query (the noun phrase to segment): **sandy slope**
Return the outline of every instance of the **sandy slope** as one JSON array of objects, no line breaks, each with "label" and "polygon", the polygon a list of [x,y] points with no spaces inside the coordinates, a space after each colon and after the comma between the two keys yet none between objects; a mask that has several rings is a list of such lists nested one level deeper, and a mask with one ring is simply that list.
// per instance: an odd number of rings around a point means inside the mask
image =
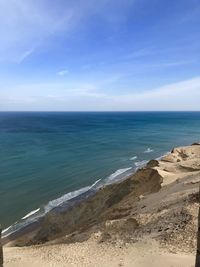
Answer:
[{"label": "sandy slope", "polygon": [[[66,219],[69,214],[60,215],[57,224],[53,224],[56,220],[55,216],[47,221],[51,226],[46,232],[45,226],[49,224],[44,224],[40,234],[48,233],[51,241],[42,245],[22,248],[10,247],[5,247],[5,267],[17,267],[19,266],[36,267],[56,266],[54,267],[75,266],[101,267],[128,266],[140,267],[143,266],[166,266],[187,267],[194,266],[197,242],[196,241],[198,223],[200,168],[200,145],[195,145],[175,149],[160,161],[152,161],[148,163],[146,168],[139,172],[128,180],[118,185],[103,190],[96,196],[82,205],[75,209],[76,214],[82,218],[83,210],[91,218],[93,212],[98,212],[94,209],[96,204],[101,212],[91,224],[84,224],[84,222],[71,233],[66,231],[66,226],[71,226]],[[50,231],[52,226],[63,228],[62,236],[58,236],[56,240]],[[16,240],[21,244],[28,241],[29,235],[25,235],[21,240]],[[43,236],[36,234],[37,238]],[[142,191],[145,195],[140,195]],[[109,205],[104,208],[104,204]],[[82,213],[78,212],[80,208]],[[127,194],[120,194],[124,192]]]},{"label": "sandy slope", "polygon": [[182,254],[173,254],[160,249],[158,243],[154,241],[139,242],[134,244],[129,244],[121,246],[120,245],[102,244],[97,244],[94,240],[90,240],[83,243],[79,243],[67,245],[62,244],[60,245],[47,246],[31,248],[7,248],[5,256],[8,259],[4,267],[19,267],[23,266],[30,267],[47,267],[51,266],[58,267],[70,267],[75,266],[86,267],[117,267],[121,266],[128,267],[140,267],[144,266],[165,267],[169,266],[190,267],[194,266],[195,259],[194,255]]}]

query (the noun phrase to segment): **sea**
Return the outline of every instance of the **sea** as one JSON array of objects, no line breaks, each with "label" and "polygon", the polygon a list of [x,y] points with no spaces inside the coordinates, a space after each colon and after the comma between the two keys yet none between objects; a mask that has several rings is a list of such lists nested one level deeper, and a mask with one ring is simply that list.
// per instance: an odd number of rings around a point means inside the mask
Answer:
[{"label": "sea", "polygon": [[187,145],[200,141],[200,112],[0,112],[0,221],[5,233],[10,230],[4,230],[12,225],[19,225],[38,218],[54,208],[91,190],[123,179],[145,164],[148,160],[160,157],[170,151],[173,147]]}]

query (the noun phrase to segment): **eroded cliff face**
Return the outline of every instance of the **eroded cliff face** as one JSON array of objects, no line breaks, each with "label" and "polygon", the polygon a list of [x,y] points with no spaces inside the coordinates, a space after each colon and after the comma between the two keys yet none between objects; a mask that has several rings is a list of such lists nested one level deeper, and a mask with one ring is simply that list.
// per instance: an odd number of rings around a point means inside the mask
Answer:
[{"label": "eroded cliff face", "polygon": [[125,243],[130,242],[136,242],[141,239],[148,238],[156,239],[162,246],[173,251],[191,252],[195,253],[196,249],[196,235],[198,227],[199,195],[200,171],[200,145],[194,144],[193,146],[183,147],[173,149],[171,153],[165,156],[160,160],[151,160],[146,167],[139,170],[133,175],[121,182],[106,186],[100,190],[94,195],[83,201],[78,203],[65,211],[59,212],[55,211],[49,212],[34,231],[30,231],[24,235],[16,238],[9,244],[22,246],[26,245],[39,244],[47,242],[50,244],[61,243],[81,242],[91,237],[100,242],[116,242],[120,240]]},{"label": "eroded cliff face", "polygon": [[161,188],[162,178],[158,171],[148,167],[137,171],[136,173],[125,180],[119,183],[106,186],[100,189],[96,194],[81,202],[76,204],[66,211],[61,212],[53,211],[49,212],[36,230],[18,238],[12,242],[12,245],[16,245],[20,246],[38,244],[46,242],[65,235],[69,234],[82,228],[87,229],[106,220],[108,212],[110,211],[125,198],[129,198],[136,201],[138,196],[158,191]]},{"label": "eroded cliff face", "polygon": [[56,214],[52,212],[47,215],[40,229],[33,238],[32,241],[34,243],[39,243],[48,241],[63,235],[64,234],[68,234],[78,230],[78,229],[83,228],[87,229],[93,225],[98,224],[102,222],[106,219],[104,213],[112,209],[115,205],[119,203],[126,197],[130,197],[133,199],[135,199],[142,194],[145,194],[158,191],[161,187],[162,179],[158,172],[159,171],[149,168],[138,170],[137,173],[126,180],[120,183],[107,186],[98,191],[95,195],[73,207],[69,210],[60,214]]}]

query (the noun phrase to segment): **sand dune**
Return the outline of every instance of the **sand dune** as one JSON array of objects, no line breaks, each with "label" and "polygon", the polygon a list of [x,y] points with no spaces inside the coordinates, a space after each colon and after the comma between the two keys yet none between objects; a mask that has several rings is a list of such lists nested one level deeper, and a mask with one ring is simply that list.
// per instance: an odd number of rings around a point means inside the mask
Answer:
[{"label": "sand dune", "polygon": [[194,266],[194,255],[182,254],[181,253],[175,254],[170,253],[159,248],[159,244],[155,241],[146,240],[146,242],[138,242],[134,244],[119,245],[105,244],[97,244],[94,239],[83,243],[78,243],[66,245],[67,244],[62,244],[55,246],[45,246],[34,248],[12,248],[6,249],[6,255],[7,261],[4,267],[19,267],[23,266],[32,267],[47,267],[51,266],[56,267],[70,267],[74,266],[89,267],[117,267],[121,266],[128,267],[145,267],[150,266],[159,267],[161,266],[166,267],[171,266],[187,267]]}]

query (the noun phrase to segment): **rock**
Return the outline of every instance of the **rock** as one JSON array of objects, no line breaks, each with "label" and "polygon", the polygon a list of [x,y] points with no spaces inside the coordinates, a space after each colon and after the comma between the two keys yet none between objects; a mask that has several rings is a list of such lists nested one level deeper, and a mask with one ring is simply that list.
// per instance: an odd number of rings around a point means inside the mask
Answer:
[{"label": "rock", "polygon": [[150,160],[147,164],[146,166],[150,168],[156,167],[159,166],[159,161],[155,160]]},{"label": "rock", "polygon": [[145,198],[143,195],[140,195],[139,198],[139,200],[141,200]]},{"label": "rock", "polygon": [[167,155],[163,157],[162,157],[161,161],[173,163],[177,161],[177,157],[176,159],[173,154],[169,154]]}]

